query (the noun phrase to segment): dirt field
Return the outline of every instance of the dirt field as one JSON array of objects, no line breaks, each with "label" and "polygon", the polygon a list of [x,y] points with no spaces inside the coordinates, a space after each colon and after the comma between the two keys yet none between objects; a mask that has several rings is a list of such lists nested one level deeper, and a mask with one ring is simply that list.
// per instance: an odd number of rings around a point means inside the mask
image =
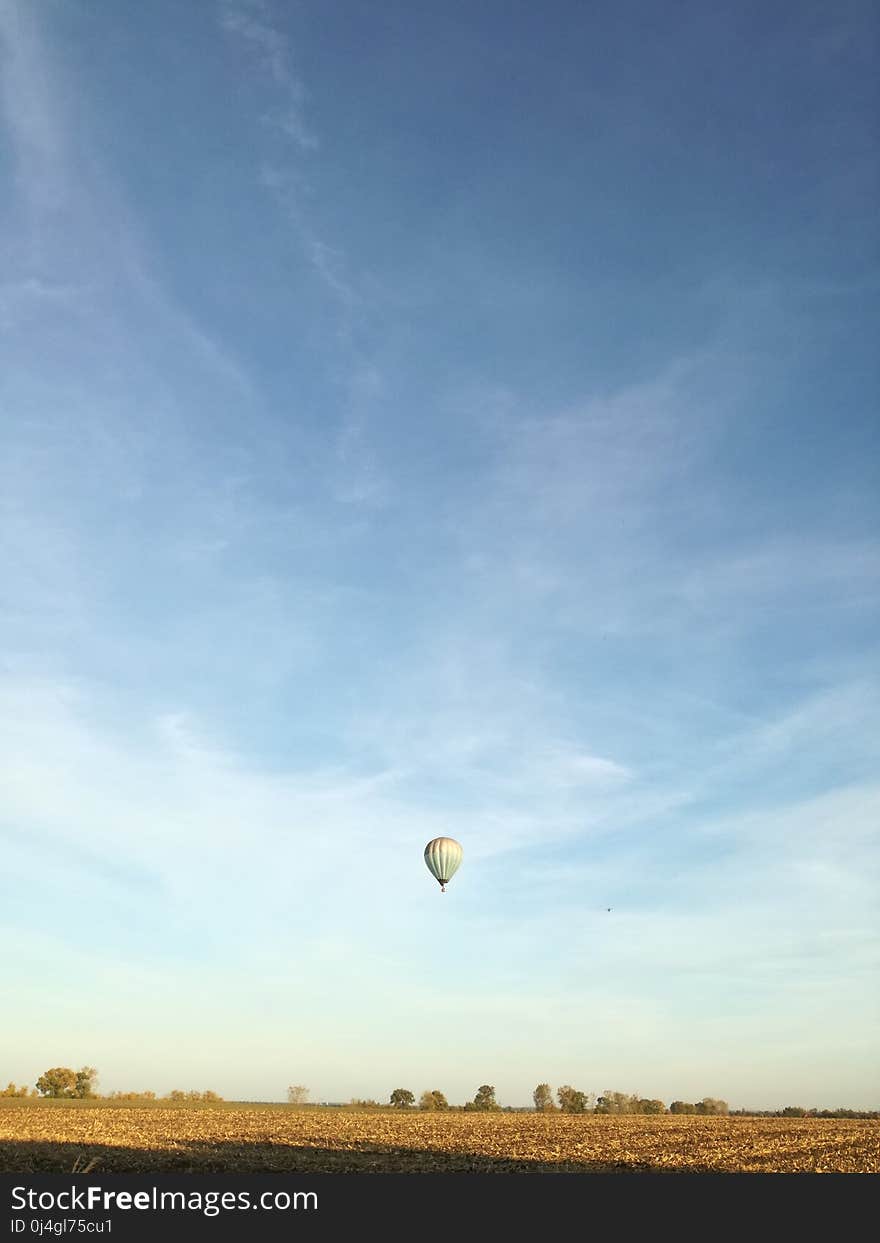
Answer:
[{"label": "dirt field", "polygon": [[681,1117],[614,1117],[566,1115],[379,1112],[235,1106],[192,1108],[87,1107],[62,1109],[30,1104],[0,1109],[0,1172],[67,1172],[91,1162],[100,1173],[209,1172],[395,1173],[756,1172],[880,1173],[880,1124],[877,1120]]}]

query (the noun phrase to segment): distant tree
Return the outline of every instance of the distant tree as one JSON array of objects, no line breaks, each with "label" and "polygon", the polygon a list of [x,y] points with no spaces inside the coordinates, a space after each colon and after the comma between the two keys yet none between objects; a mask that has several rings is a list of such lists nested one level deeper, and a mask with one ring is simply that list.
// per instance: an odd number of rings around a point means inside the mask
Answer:
[{"label": "distant tree", "polygon": [[602,1114],[629,1114],[638,1112],[638,1103],[640,1099],[638,1094],[630,1094],[607,1090],[597,1100],[595,1112]]},{"label": "distant tree", "polygon": [[638,1105],[637,1112],[646,1115],[658,1115],[666,1112],[664,1101],[656,1099],[639,1098],[637,1105]]},{"label": "distant tree", "polygon": [[43,1096],[53,1098],[74,1097],[77,1083],[77,1075],[72,1069],[64,1067],[55,1067],[46,1071],[36,1082],[37,1091]]},{"label": "distant tree", "polygon": [[563,1085],[556,1091],[560,1110],[565,1113],[580,1114],[587,1112],[589,1101],[585,1093],[574,1088],[570,1085]]},{"label": "distant tree", "polygon": [[552,1091],[549,1084],[544,1083],[537,1085],[533,1093],[534,1108],[538,1112],[551,1112],[555,1110],[553,1099]]},{"label": "distant tree", "polygon": [[669,1113],[677,1115],[691,1115],[696,1113],[696,1106],[692,1103],[676,1100],[671,1103],[669,1107]]},{"label": "distant tree", "polygon": [[727,1115],[729,1112],[729,1107],[727,1102],[719,1099],[705,1097],[695,1105],[695,1113],[702,1115]]},{"label": "distant tree", "polygon": [[350,1107],[358,1109],[377,1109],[381,1108],[380,1104],[377,1100],[368,1098],[363,1099],[359,1098],[352,1098],[349,1103]]},{"label": "distant tree", "polygon": [[304,1105],[307,1101],[309,1093],[309,1089],[302,1085],[295,1085],[288,1085],[287,1094],[287,1099],[289,1104],[299,1106]]},{"label": "distant tree", "polygon": [[421,1095],[419,1101],[419,1109],[425,1111],[437,1111],[448,1110],[449,1107],[447,1099],[443,1093],[438,1090],[426,1090]]},{"label": "distant tree", "polygon": [[500,1109],[496,1099],[494,1086],[485,1084],[480,1086],[472,1103],[473,1109],[480,1111],[494,1111]]},{"label": "distant tree", "polygon": [[92,1067],[85,1066],[76,1072],[75,1079],[74,1095],[79,1098],[86,1099],[93,1098],[96,1094],[95,1090],[98,1072]]},{"label": "distant tree", "polygon": [[617,1092],[613,1092],[606,1089],[597,1099],[595,1112],[599,1114],[610,1114],[623,1112],[622,1105],[622,1100],[628,1098]]},{"label": "distant tree", "polygon": [[406,1089],[399,1088],[392,1091],[390,1098],[390,1104],[396,1108],[411,1108],[415,1102],[415,1097],[413,1093]]},{"label": "distant tree", "polygon": [[10,1081],[6,1088],[0,1091],[0,1097],[7,1098],[26,1098],[30,1092],[28,1088],[25,1084],[18,1088],[15,1083]]},{"label": "distant tree", "polygon": [[171,1091],[166,1095],[168,1100],[176,1103],[183,1102],[186,1098],[186,1092],[176,1089]]},{"label": "distant tree", "polygon": [[220,1102],[224,1099],[218,1094],[211,1090],[205,1090],[202,1095],[202,1100],[208,1102]]}]

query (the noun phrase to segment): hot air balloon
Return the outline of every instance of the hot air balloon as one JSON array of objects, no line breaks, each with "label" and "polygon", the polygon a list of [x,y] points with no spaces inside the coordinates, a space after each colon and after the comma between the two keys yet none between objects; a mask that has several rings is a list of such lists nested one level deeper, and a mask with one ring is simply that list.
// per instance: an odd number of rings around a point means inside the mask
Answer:
[{"label": "hot air balloon", "polygon": [[425,863],[432,874],[441,885],[441,892],[445,892],[446,885],[460,865],[463,853],[461,845],[454,839],[447,837],[439,837],[429,842],[425,848],[424,855]]}]

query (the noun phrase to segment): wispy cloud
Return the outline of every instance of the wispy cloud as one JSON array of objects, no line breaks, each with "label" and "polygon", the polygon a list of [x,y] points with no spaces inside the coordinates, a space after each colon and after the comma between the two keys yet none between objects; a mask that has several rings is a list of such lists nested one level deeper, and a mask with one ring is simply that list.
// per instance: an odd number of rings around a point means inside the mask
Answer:
[{"label": "wispy cloud", "polygon": [[3,70],[0,80],[0,91],[5,121],[14,138],[14,153],[18,170],[18,185],[34,210],[55,211],[68,207],[72,172],[67,135],[54,100],[58,87],[53,68],[42,47],[38,31],[39,17],[32,6],[20,4],[15,0],[5,0],[0,6],[0,42]]},{"label": "wispy cloud", "polygon": [[193,360],[218,383],[235,385],[237,398],[253,399],[255,389],[228,347],[220,344],[171,294],[156,275],[157,265],[124,192],[89,141],[87,125],[71,123],[71,115],[83,121],[83,109],[63,68],[55,63],[55,54],[44,29],[49,23],[31,6],[8,0],[0,7],[0,28],[5,66],[2,93],[3,114],[18,169],[19,213],[14,223],[18,244],[11,270],[16,274],[4,282],[0,296],[0,313],[13,328],[35,311],[36,303],[84,318],[91,340],[113,338],[115,349],[132,349],[118,329],[120,302],[129,296],[164,334],[180,365]]},{"label": "wispy cloud", "polygon": [[341,251],[313,237],[308,243],[308,254],[313,265],[329,288],[347,308],[351,308],[356,300],[356,295],[351,285],[343,274],[343,259]]},{"label": "wispy cloud", "polygon": [[88,288],[78,285],[52,282],[32,276],[21,279],[8,281],[0,285],[0,328],[7,331],[37,319],[49,312],[75,313],[80,307]]},{"label": "wispy cloud", "polygon": [[[876,606],[880,569],[880,542],[834,510],[794,528],[754,501],[744,507],[725,471],[724,446],[762,381],[762,371],[748,363],[748,347],[723,335],[702,353],[673,361],[654,376],[600,396],[588,396],[562,409],[540,409],[508,389],[454,398],[477,428],[488,465],[473,496],[464,501],[459,491],[447,519],[458,540],[469,589],[491,614],[512,607],[542,618],[551,629],[615,639],[655,636],[665,642],[692,632],[699,650],[711,643],[727,643],[774,618],[777,625],[784,618],[813,634],[821,616],[864,616]],[[726,382],[730,370],[742,373],[734,386]]]},{"label": "wispy cloud", "polygon": [[277,127],[301,150],[310,151],[318,146],[318,140],[306,121],[304,113],[307,92],[302,81],[294,71],[288,41],[273,22],[270,9],[265,0],[220,0],[221,24],[226,31],[235,36],[249,49],[259,67],[267,74],[281,101],[276,110],[266,118],[269,123]]},{"label": "wispy cloud", "polygon": [[371,311],[360,291],[344,249],[326,236],[310,201],[312,188],[305,159],[319,147],[319,138],[305,120],[306,86],[292,70],[289,41],[279,28],[265,0],[221,0],[221,23],[227,34],[250,49],[275,101],[267,119],[274,129],[290,140],[289,149],[275,150],[264,162],[258,179],[282,212],[298,239],[301,251],[335,307],[338,350],[346,395],[336,434],[329,483],[332,496],[343,505],[372,508],[385,501],[389,481],[379,462],[375,432],[376,407],[366,391],[364,376],[370,374],[376,391],[382,387],[377,365],[355,341]]}]

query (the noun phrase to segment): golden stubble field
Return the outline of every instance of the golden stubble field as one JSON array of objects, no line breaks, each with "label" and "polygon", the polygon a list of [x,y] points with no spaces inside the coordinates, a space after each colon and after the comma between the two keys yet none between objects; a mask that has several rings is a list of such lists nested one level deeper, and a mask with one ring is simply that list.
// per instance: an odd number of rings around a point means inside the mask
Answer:
[{"label": "golden stubble field", "polygon": [[629,1172],[880,1173],[880,1124],[877,1120],[561,1115],[341,1111],[337,1109],[134,1107],[58,1109],[37,1105],[0,1109],[0,1172],[68,1172],[89,1162],[101,1173],[154,1172],[212,1173],[542,1173]]}]

